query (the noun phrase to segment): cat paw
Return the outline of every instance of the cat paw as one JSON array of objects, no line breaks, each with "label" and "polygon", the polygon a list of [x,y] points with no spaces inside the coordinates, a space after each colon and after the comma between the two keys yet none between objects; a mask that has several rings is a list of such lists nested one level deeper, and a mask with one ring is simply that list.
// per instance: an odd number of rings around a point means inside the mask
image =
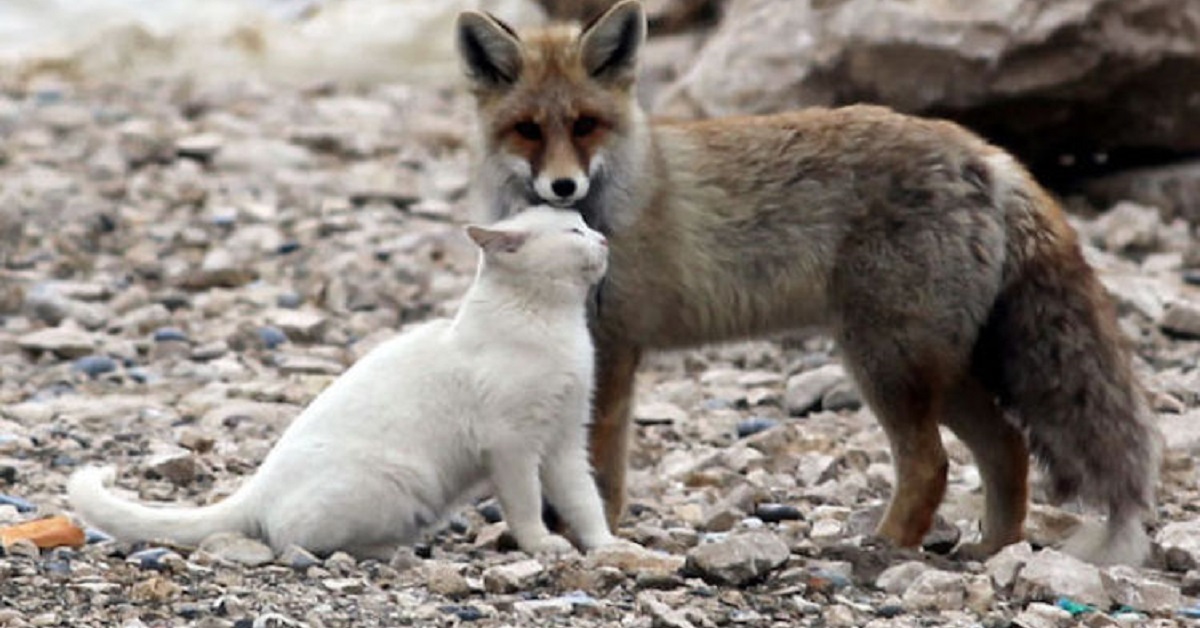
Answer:
[{"label": "cat paw", "polygon": [[550,534],[536,541],[529,543],[522,549],[528,553],[534,555],[562,556],[575,552],[575,549],[571,542],[562,536],[554,534]]}]

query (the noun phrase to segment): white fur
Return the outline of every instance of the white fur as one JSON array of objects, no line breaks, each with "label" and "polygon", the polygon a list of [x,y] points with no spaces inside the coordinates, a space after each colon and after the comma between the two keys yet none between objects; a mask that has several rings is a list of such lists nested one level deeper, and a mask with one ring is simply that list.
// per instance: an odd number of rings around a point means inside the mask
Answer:
[{"label": "white fur", "polygon": [[292,543],[321,554],[342,550],[363,557],[388,558],[398,545],[409,543],[481,485],[491,482],[518,544],[527,552],[569,551],[569,541],[546,530],[541,518],[542,491],[588,549],[613,542],[586,456],[586,431],[593,380],[593,348],[586,326],[585,293],[606,271],[606,242],[574,212],[540,208],[518,214],[488,229],[526,235],[515,251],[484,245],[478,274],[455,318],[432,321],[390,339],[363,358],[319,395],[291,424],[254,476],[224,502],[199,508],[156,507],[120,499],[103,486],[113,477],[110,469],[84,469],[72,476],[68,487],[71,504],[89,522],[123,540],[169,540],[190,546],[217,532],[237,532],[262,538],[278,552]]}]

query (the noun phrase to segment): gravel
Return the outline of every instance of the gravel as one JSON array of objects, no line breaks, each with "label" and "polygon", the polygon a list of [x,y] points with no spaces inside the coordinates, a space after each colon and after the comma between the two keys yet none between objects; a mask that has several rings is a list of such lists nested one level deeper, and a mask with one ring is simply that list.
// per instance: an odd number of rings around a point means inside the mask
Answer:
[{"label": "gravel", "polygon": [[[475,252],[458,226],[473,216],[467,189],[470,104],[459,92],[403,86],[282,88],[246,81],[187,83],[165,80],[92,85],[45,82],[0,87],[0,107],[13,122],[0,125],[0,406],[0,526],[71,512],[63,486],[71,471],[84,464],[117,464],[120,486],[148,500],[203,504],[228,496],[260,462],[292,417],[343,369],[398,328],[453,311],[474,270]],[[1175,625],[1197,609],[1200,532],[1194,522],[1200,483],[1195,454],[1200,451],[1200,348],[1193,319],[1200,304],[1194,269],[1183,264],[1196,238],[1129,206],[1108,220],[1074,220],[1113,293],[1168,439],[1152,563],[1148,568],[1095,568],[1039,547],[1018,544],[985,564],[957,561],[944,554],[954,539],[974,540],[981,506],[980,479],[965,448],[948,434],[949,487],[933,552],[882,550],[868,535],[893,483],[887,441],[846,378],[828,338],[800,334],[652,356],[640,375],[630,485],[631,507],[617,532],[645,549],[623,546],[583,556],[531,558],[506,549],[492,502],[465,507],[450,525],[386,563],[336,555],[323,559],[295,547],[276,558],[248,539],[211,539],[202,549],[117,543],[93,530],[85,547],[49,549],[15,542],[0,559],[0,625],[366,626],[371,625],[772,626],[1069,625],[1073,612],[1091,615],[1090,625],[1137,622]],[[1036,486],[1028,536],[1040,544],[1058,542],[1079,515],[1045,503]]]}]

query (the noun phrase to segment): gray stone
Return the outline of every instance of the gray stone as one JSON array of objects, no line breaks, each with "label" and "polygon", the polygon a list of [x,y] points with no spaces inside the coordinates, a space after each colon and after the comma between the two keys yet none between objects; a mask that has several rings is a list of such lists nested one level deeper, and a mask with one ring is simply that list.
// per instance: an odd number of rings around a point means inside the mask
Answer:
[{"label": "gray stone", "polygon": [[765,531],[754,531],[746,533],[733,535],[721,540],[697,546],[688,552],[685,565],[685,571],[699,576],[711,583],[740,586],[764,579],[770,572],[786,563],[790,554],[787,544],[773,534]]},{"label": "gray stone", "polygon": [[912,612],[949,610],[961,608],[965,605],[967,594],[965,577],[960,574],[933,569],[929,569],[920,573],[903,592],[903,605]]},{"label": "gray stone", "polygon": [[916,581],[917,577],[930,569],[926,563],[919,561],[906,561],[887,568],[875,579],[875,586],[888,593],[895,594],[902,594]]},{"label": "gray stone", "polygon": [[829,364],[793,376],[788,379],[784,398],[786,410],[793,416],[802,415],[817,408],[825,394],[848,380],[843,366],[835,364]]},{"label": "gray stone", "polygon": [[1166,310],[1160,322],[1160,326],[1165,333],[1177,337],[1187,339],[1200,339],[1200,306],[1189,302],[1179,302],[1171,304]]},{"label": "gray stone", "polygon": [[1182,596],[1179,588],[1156,580],[1141,570],[1128,566],[1112,566],[1101,571],[1101,579],[1106,590],[1116,604],[1123,605],[1142,611],[1157,614],[1170,614],[1182,605]]},{"label": "gray stone", "polygon": [[297,341],[313,341],[318,339],[328,324],[328,318],[319,312],[308,310],[301,310],[279,309],[271,312],[267,317],[269,323],[283,330],[290,340]]},{"label": "gray stone", "polygon": [[1111,603],[1111,597],[1104,587],[1098,568],[1067,554],[1052,549],[1045,549],[1031,556],[1016,576],[1013,587],[1013,597],[1024,602],[1041,601],[1052,601],[1061,596],[1083,603],[1105,608]]},{"label": "gray stone", "polygon": [[1200,521],[1194,519],[1187,521],[1175,521],[1168,523],[1160,529],[1156,536],[1155,540],[1165,554],[1169,567],[1178,571],[1184,571],[1200,567]]},{"label": "gray stone", "polygon": [[185,449],[174,451],[164,452],[154,456],[147,461],[145,466],[147,474],[166,479],[179,486],[190,484],[197,477],[198,465],[196,457],[192,452]]},{"label": "gray stone", "polygon": [[96,337],[84,331],[67,327],[56,327],[41,330],[20,336],[17,340],[18,346],[25,350],[35,352],[51,352],[62,358],[76,358],[85,356],[94,352],[98,345]]},{"label": "gray stone", "polygon": [[270,547],[256,540],[234,533],[218,533],[210,536],[203,540],[198,549],[221,559],[249,567],[255,567],[267,564],[274,560],[274,554]]},{"label": "gray stone", "polygon": [[491,593],[510,593],[526,589],[533,585],[545,570],[544,566],[536,559],[525,559],[512,563],[490,567],[483,572],[483,582],[485,590]]},{"label": "gray stone", "polygon": [[1007,590],[1015,583],[1018,572],[1033,556],[1032,546],[1027,542],[1018,542],[1007,546],[1003,548],[985,562],[985,569],[997,588]]},{"label": "gray stone", "polygon": [[643,591],[637,595],[637,604],[640,610],[648,615],[656,628],[695,628],[695,624],[690,621],[682,610],[675,609],[658,599],[654,592]]},{"label": "gray stone", "polygon": [[471,587],[463,573],[465,566],[460,564],[456,564],[439,561],[428,561],[421,566],[426,585],[430,592],[452,598],[462,597],[471,594]]},{"label": "gray stone", "polygon": [[1054,605],[1040,602],[1034,602],[1030,604],[1013,619],[1013,625],[1023,628],[1065,628],[1073,624],[1071,613]]}]

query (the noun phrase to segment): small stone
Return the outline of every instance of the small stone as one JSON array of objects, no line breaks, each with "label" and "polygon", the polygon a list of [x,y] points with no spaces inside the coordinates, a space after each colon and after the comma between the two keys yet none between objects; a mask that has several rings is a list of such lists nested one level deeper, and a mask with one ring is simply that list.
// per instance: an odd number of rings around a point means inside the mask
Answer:
[{"label": "small stone", "polygon": [[475,606],[467,605],[460,606],[458,605],[446,605],[438,608],[443,612],[453,615],[459,620],[463,622],[473,622],[484,618],[485,616],[483,612]]},{"label": "small stone", "polygon": [[220,287],[225,288],[232,288],[241,286],[253,280],[253,274],[250,270],[239,265],[232,253],[223,248],[213,248],[208,251],[201,263],[200,268],[185,279],[184,286],[188,288],[200,290]]},{"label": "small stone", "polygon": [[490,567],[483,572],[483,582],[485,590],[491,593],[511,593],[525,589],[531,586],[544,571],[543,565],[536,559],[526,559],[512,563]]},{"label": "small stone", "polygon": [[887,567],[875,580],[875,586],[885,592],[898,595],[904,593],[916,580],[922,574],[931,568],[925,563],[920,561],[908,561]]},{"label": "small stone", "polygon": [[500,523],[503,519],[502,510],[497,502],[492,499],[478,506],[477,510],[486,523],[491,524]]},{"label": "small stone", "polygon": [[220,135],[213,133],[201,133],[180,138],[175,143],[175,148],[177,155],[202,161],[209,161],[221,148],[223,144],[223,139]]},{"label": "small stone", "polygon": [[345,366],[337,362],[316,356],[291,354],[276,356],[274,364],[284,374],[338,375],[345,370]]},{"label": "small stone", "polygon": [[773,570],[783,565],[791,554],[787,544],[773,534],[765,531],[753,531],[748,533],[730,536],[722,540],[697,546],[688,552],[684,569],[686,573],[697,575],[712,584],[740,586],[762,580]]},{"label": "small stone", "polygon": [[193,427],[184,427],[179,431],[176,441],[178,445],[191,451],[198,453],[205,453],[212,450],[216,440],[212,436],[208,435]]},{"label": "small stone", "polygon": [[429,561],[422,566],[425,583],[430,592],[452,598],[462,597],[471,594],[471,587],[463,573],[464,566],[440,561]]},{"label": "small stone", "polygon": [[640,425],[648,426],[653,425],[668,425],[685,422],[688,414],[681,408],[673,403],[663,402],[652,402],[638,405],[634,411],[634,420]]},{"label": "small stone", "polygon": [[129,554],[126,558],[126,562],[144,570],[163,571],[169,571],[172,564],[176,564],[174,558],[181,562],[183,557],[169,549],[160,547],[152,547]]},{"label": "small stone", "polygon": [[540,617],[562,615],[568,615],[574,612],[577,607],[594,607],[600,604],[585,593],[577,591],[566,595],[546,599],[524,600],[517,602],[513,605],[513,610],[519,614],[525,616]]},{"label": "small stone", "polygon": [[333,593],[342,594],[354,595],[363,593],[366,589],[366,585],[361,578],[332,578],[323,580],[322,585]]},{"label": "small stone", "polygon": [[936,516],[930,529],[922,540],[922,548],[929,552],[944,555],[950,553],[957,546],[961,536],[961,530],[943,517]]},{"label": "small stone", "polygon": [[824,395],[835,387],[848,380],[843,367],[836,364],[828,364],[809,371],[802,372],[789,378],[787,382],[785,394],[785,408],[791,416],[800,416],[817,409]]},{"label": "small stone", "polygon": [[306,310],[295,310],[281,309],[273,312],[268,316],[269,322],[280,329],[293,341],[315,341],[324,330],[328,322],[328,318],[324,315],[317,312]]},{"label": "small stone", "polygon": [[277,295],[276,302],[277,307],[285,309],[295,309],[299,307],[303,304],[303,297],[295,292],[287,292]]},{"label": "small stone", "polygon": [[171,600],[180,593],[181,588],[169,579],[156,575],[133,585],[130,591],[130,599],[144,603],[160,603]]},{"label": "small stone", "polygon": [[0,494],[0,505],[8,505],[14,507],[20,513],[27,513],[37,511],[37,506],[31,502],[23,498],[10,495]]},{"label": "small stone", "polygon": [[985,562],[985,570],[999,589],[1008,590],[1013,584],[1019,571],[1033,555],[1032,545],[1025,541],[1007,545]]},{"label": "small stone", "polygon": [[1191,303],[1177,302],[1168,307],[1160,322],[1160,326],[1164,333],[1177,338],[1193,340],[1200,339],[1200,307]]},{"label": "small stone", "polygon": [[1127,566],[1112,566],[1101,571],[1101,579],[1106,590],[1116,604],[1155,614],[1169,614],[1182,605],[1182,596],[1179,588],[1154,580],[1146,574],[1135,568]]},{"label": "small stone", "polygon": [[803,514],[799,509],[791,505],[774,503],[760,503],[755,508],[754,515],[764,522],[769,523],[777,523],[783,521],[803,520]]},{"label": "small stone", "polygon": [[209,536],[200,544],[199,549],[223,560],[251,567],[255,567],[267,564],[274,560],[274,554],[270,547],[256,540],[235,533],[220,533]]},{"label": "small stone", "polygon": [[156,342],[166,342],[170,341],[187,342],[188,338],[187,334],[182,330],[176,327],[160,327],[154,331],[152,339]]},{"label": "small stone", "polygon": [[1105,608],[1111,603],[1111,598],[1104,586],[1097,568],[1072,556],[1055,550],[1045,549],[1029,558],[1017,574],[1013,587],[1013,597],[1026,602],[1052,600],[1060,596],[1068,597],[1090,605]]},{"label": "small stone", "polygon": [[277,327],[271,326],[264,326],[257,329],[258,338],[267,349],[274,349],[287,341],[287,335]]},{"label": "small stone", "polygon": [[178,486],[184,486],[194,481],[197,475],[198,463],[192,452],[187,450],[177,450],[158,454],[149,459],[146,464],[147,475],[152,478],[157,477],[166,479]]},{"label": "small stone", "polygon": [[637,603],[640,610],[648,615],[656,628],[696,628],[694,624],[688,619],[682,610],[672,608],[649,592],[642,592],[637,597]]},{"label": "small stone", "polygon": [[24,335],[18,338],[17,343],[22,349],[33,352],[51,352],[62,358],[78,358],[89,355],[95,350],[97,343],[95,337],[88,333],[80,330],[65,327],[56,327],[41,330]]},{"label": "small stone", "polygon": [[856,385],[848,379],[835,385],[825,392],[821,399],[821,409],[834,412],[843,410],[852,411],[858,410],[863,404],[861,396]]},{"label": "small stone", "polygon": [[619,569],[623,573],[637,577],[646,576],[668,576],[676,574],[684,567],[685,561],[683,557],[642,547],[633,543],[622,542],[594,549],[585,556],[584,565],[590,569],[598,569],[608,567]]},{"label": "small stone", "polygon": [[1014,618],[1012,624],[1024,628],[1059,628],[1071,625],[1073,619],[1071,613],[1048,603],[1032,602]]},{"label": "small stone", "polygon": [[1196,520],[1177,521],[1166,524],[1157,534],[1155,540],[1166,556],[1168,568],[1177,571],[1185,571],[1200,567],[1200,521]]},{"label": "small stone", "polygon": [[962,575],[955,573],[933,569],[927,569],[919,574],[903,592],[903,605],[911,611],[942,611],[962,608],[966,601],[966,584]]}]

